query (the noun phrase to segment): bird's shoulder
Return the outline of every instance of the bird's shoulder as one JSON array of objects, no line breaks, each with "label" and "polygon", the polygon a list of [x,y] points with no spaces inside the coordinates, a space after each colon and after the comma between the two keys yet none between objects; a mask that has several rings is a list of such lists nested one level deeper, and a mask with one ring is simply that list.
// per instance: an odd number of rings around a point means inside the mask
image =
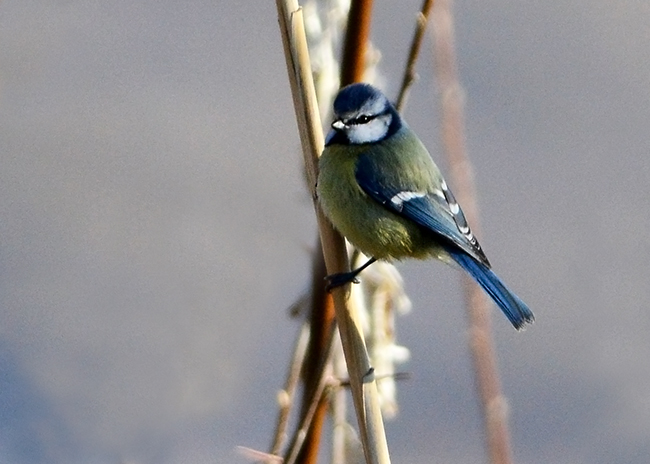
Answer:
[{"label": "bird's shoulder", "polygon": [[432,159],[428,151],[416,134],[406,127],[382,142],[374,144],[359,152],[356,157],[356,170],[372,170],[376,181],[389,185],[394,188],[427,191],[442,178],[440,171]]}]

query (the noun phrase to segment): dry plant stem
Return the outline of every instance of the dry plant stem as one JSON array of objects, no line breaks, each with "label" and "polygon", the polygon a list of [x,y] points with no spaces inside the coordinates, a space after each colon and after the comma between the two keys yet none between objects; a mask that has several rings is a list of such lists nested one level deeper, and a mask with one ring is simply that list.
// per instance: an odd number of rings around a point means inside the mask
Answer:
[{"label": "dry plant stem", "polygon": [[[319,400],[313,394],[313,379],[318,379],[322,373],[317,372],[311,367],[321,365],[318,361],[322,352],[330,348],[322,346],[325,341],[323,334],[328,333],[334,322],[333,298],[324,292],[323,280],[327,273],[322,252],[317,252],[314,258],[312,290],[312,305],[311,324],[313,335],[310,353],[305,365],[305,399],[309,401]],[[355,78],[363,73],[365,66],[365,49],[370,22],[369,5],[370,1],[352,3],[348,18],[348,28],[346,34],[344,65],[342,67],[342,74],[350,73],[350,78]],[[327,411],[327,401],[321,399],[314,416],[313,422],[298,460],[299,464],[311,464],[316,462],[320,437],[320,430]],[[303,404],[303,411],[311,406],[306,400]],[[362,59],[357,58],[361,53]],[[362,48],[362,53],[357,51]]]},{"label": "dry plant stem", "polygon": [[301,420],[284,460],[284,464],[293,464],[297,462],[304,463],[309,459],[316,460],[318,449],[317,442],[315,447],[306,447],[307,441],[310,433],[317,433],[320,437],[320,430],[314,430],[314,425],[321,427],[322,423],[316,425],[315,420],[321,409],[326,408],[326,398],[324,394],[327,386],[326,371],[326,366],[329,365],[332,342],[334,331],[332,330],[330,335],[328,344],[330,348],[325,357],[320,364],[318,381],[305,403],[309,406],[302,414]]},{"label": "dry plant stem", "polygon": [[366,67],[366,52],[370,29],[372,8],[373,0],[352,0],[349,12],[343,51],[340,85],[342,87],[352,83],[362,81]]},{"label": "dry plant stem", "polygon": [[415,66],[419,55],[422,41],[427,24],[429,15],[435,0],[424,0],[421,10],[418,14],[416,22],[416,26],[410,49],[409,54],[396,104],[396,108],[401,112],[405,104],[408,91],[416,78]]},{"label": "dry plant stem", "polygon": [[[347,391],[340,385],[332,391],[331,398],[333,430],[332,435],[332,443],[331,464],[346,464],[347,403]],[[346,375],[345,368],[340,358],[334,357],[334,373],[339,379]]]},{"label": "dry plant stem", "polygon": [[[317,217],[324,256],[328,273],[345,272],[350,270],[344,240],[333,228],[324,216],[317,203],[315,193],[318,164],[318,157],[322,151],[324,142],[311,72],[301,9],[295,0],[276,0],[289,77],[303,151],[306,171]],[[376,386],[373,377],[357,315],[351,312],[347,304],[348,285],[336,289],[332,292],[336,315],[347,365],[350,375],[352,395],[359,425],[359,430],[367,463],[377,463],[384,464],[390,462]]]},{"label": "dry plant stem", "polygon": [[324,291],[324,284],[325,268],[322,253],[318,253],[313,262],[312,300],[311,304],[312,312],[310,316],[310,342],[307,354],[304,360],[302,372],[304,383],[303,399],[300,414],[299,425],[287,453],[285,464],[292,464],[296,462],[302,464],[317,463],[318,452],[322,428],[327,410],[327,397],[324,393],[327,386],[327,378],[331,376],[331,353],[335,331],[333,302],[331,296]]},{"label": "dry plant stem", "polygon": [[333,341],[335,314],[331,295],[327,294],[323,284],[326,272],[322,251],[318,248],[313,255],[312,272],[311,313],[309,319],[311,336],[309,346],[302,373],[304,385],[303,399],[300,415],[302,424],[307,418],[309,413],[312,412],[308,427],[308,432],[297,459],[299,464],[315,464],[317,460],[322,428],[327,412],[327,403],[326,396],[322,394],[322,388],[331,357],[330,354]]},{"label": "dry plant stem", "polygon": [[304,442],[296,459],[296,464],[316,464],[318,461],[319,448],[323,425],[327,414],[329,402],[328,396],[325,390],[315,404],[313,415]]},{"label": "dry plant stem", "polygon": [[[453,20],[450,7],[450,0],[437,0],[436,10],[433,15],[433,33],[437,79],[441,94],[443,143],[448,161],[452,183],[456,195],[474,232],[479,230],[479,222],[475,191],[471,166],[466,153],[464,135],[463,94],[458,79],[454,43]],[[504,400],[501,393],[500,384],[491,335],[490,314],[490,303],[477,284],[463,274],[463,285],[470,329],[469,336],[476,385],[483,415],[490,462],[494,464],[508,464],[512,463],[510,444]]]},{"label": "dry plant stem", "polygon": [[287,436],[286,431],[290,412],[294,401],[295,393],[310,337],[310,333],[309,326],[305,323],[302,328],[296,341],[292,358],[284,388],[279,394],[279,405],[280,407],[270,454],[279,456]]}]

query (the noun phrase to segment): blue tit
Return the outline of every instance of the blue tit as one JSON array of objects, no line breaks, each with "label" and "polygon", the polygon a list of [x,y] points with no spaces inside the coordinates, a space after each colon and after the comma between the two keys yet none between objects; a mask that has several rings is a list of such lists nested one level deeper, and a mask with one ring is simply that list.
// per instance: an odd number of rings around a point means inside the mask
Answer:
[{"label": "blue tit", "polygon": [[534,315],[525,303],[507,288],[495,273],[477,240],[470,230],[462,210],[422,142],[403,120],[395,108],[379,90],[367,84],[352,84],[340,90],[334,102],[334,121],[319,162],[317,193],[322,210],[337,230],[343,234],[355,247],[371,258],[366,264],[351,272],[328,276],[330,288],[354,281],[361,271],[377,260],[399,260],[405,258],[435,258],[449,264],[456,264],[470,274],[492,298],[516,329],[534,321]]}]

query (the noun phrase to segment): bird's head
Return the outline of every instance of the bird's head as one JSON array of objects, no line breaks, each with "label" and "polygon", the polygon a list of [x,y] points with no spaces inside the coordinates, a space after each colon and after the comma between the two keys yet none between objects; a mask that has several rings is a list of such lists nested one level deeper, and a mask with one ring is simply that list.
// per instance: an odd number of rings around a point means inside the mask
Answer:
[{"label": "bird's head", "polygon": [[337,144],[364,144],[381,142],[399,130],[402,125],[401,118],[394,107],[381,91],[368,84],[356,83],[345,87],[340,90],[333,104],[334,112],[334,120],[331,125],[332,129],[326,138],[326,145]]}]

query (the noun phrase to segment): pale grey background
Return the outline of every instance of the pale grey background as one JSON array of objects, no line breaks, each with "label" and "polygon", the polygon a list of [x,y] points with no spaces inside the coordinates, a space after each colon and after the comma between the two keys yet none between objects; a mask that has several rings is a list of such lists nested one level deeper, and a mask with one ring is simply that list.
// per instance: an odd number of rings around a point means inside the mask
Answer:
[{"label": "pale grey background", "polygon": [[[3,463],[211,463],[244,462],[233,450],[237,444],[266,449],[273,426],[275,393],[281,382],[296,326],[285,310],[306,287],[316,224],[301,176],[297,134],[273,2],[35,1],[0,2],[0,459]],[[517,334],[495,310],[493,319],[504,388],[509,399],[515,456],[518,463],[647,463],[650,456],[650,262],[650,4],[646,1],[587,1],[463,0],[455,3],[459,65],[467,100],[468,146],[475,166],[483,223],[482,243],[498,272],[534,309],[539,321],[528,331]],[[464,319],[455,271],[436,263],[404,263],[401,267],[415,310],[399,321],[398,338],[412,350],[411,379],[400,384],[401,415],[387,426],[394,462],[483,462],[483,445],[467,352]],[[372,38],[383,54],[381,70],[394,97],[419,1],[377,1]],[[406,116],[437,157],[439,132],[430,46],[426,44]]]}]

